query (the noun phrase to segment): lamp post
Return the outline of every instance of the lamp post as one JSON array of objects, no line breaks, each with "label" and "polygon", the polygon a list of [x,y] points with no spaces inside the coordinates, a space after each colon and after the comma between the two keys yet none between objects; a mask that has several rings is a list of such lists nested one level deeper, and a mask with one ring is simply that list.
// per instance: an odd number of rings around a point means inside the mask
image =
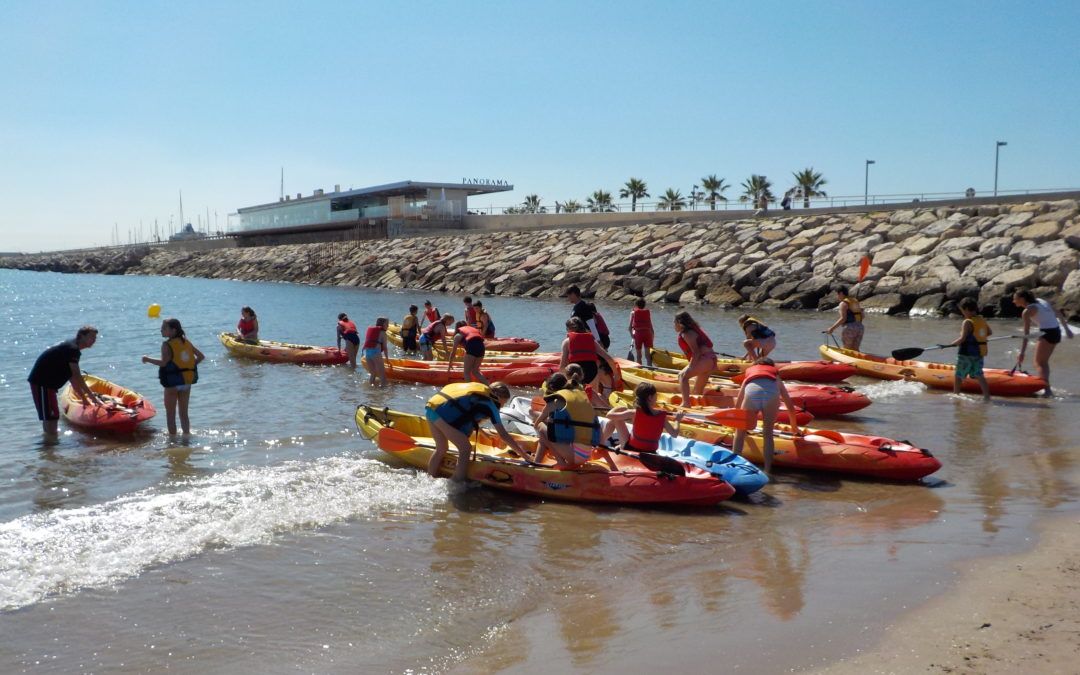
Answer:
[{"label": "lamp post", "polygon": [[1003,141],[997,141],[995,149],[995,159],[994,182],[994,196],[997,196],[998,192],[998,178],[999,156],[1001,147],[1007,145],[1007,142]]},{"label": "lamp post", "polygon": [[866,159],[865,162],[864,192],[864,205],[868,205],[868,182],[869,166],[876,163],[875,160]]}]

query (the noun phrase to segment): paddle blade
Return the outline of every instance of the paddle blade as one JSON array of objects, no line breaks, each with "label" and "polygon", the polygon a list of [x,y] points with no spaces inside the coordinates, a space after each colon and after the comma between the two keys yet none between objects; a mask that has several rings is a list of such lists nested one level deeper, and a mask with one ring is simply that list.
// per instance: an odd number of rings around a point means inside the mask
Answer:
[{"label": "paddle blade", "polygon": [[859,282],[862,282],[866,276],[868,272],[870,267],[871,261],[869,257],[864,255],[860,261],[858,279]]},{"label": "paddle blade", "polygon": [[710,413],[706,416],[709,420],[728,427],[737,429],[746,430],[753,429],[756,425],[756,416],[751,416],[750,411],[744,409],[730,408],[715,411]]},{"label": "paddle blade", "polygon": [[652,453],[636,453],[624,452],[623,454],[636,458],[647,468],[653,471],[662,472],[680,476],[686,476],[684,464],[674,459]]},{"label": "paddle blade", "polygon": [[892,357],[897,360],[908,360],[919,357],[925,350],[922,348],[916,348],[905,348],[894,350],[890,353]]},{"label": "paddle blade", "polygon": [[400,431],[388,427],[384,427],[379,430],[376,438],[379,448],[388,452],[403,452],[408,451],[419,445],[415,439]]},{"label": "paddle blade", "polygon": [[820,443],[823,440],[835,443],[846,443],[845,439],[839,432],[823,429],[814,429],[805,431],[804,440]]}]

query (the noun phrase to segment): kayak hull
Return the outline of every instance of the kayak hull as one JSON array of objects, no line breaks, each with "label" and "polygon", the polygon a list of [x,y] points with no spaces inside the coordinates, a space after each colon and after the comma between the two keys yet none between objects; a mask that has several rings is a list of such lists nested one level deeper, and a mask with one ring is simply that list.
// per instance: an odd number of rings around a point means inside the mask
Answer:
[{"label": "kayak hull", "polygon": [[[820,351],[823,357],[854,366],[860,375],[887,380],[918,381],[932,388],[953,390],[956,366],[940,363],[909,360],[905,361],[839,348],[822,345]],[[991,395],[1004,396],[1030,396],[1047,387],[1044,379],[1023,373],[1015,373],[1002,369],[983,368]],[[961,386],[962,391],[981,394],[981,387],[976,380],[966,377]]]},{"label": "kayak hull", "polygon": [[63,388],[57,401],[62,415],[68,423],[84,429],[121,434],[134,432],[139,425],[155,416],[157,410],[144,396],[104,379],[84,373],[84,379],[91,390],[98,395],[109,399],[106,403],[85,405],[76,396],[70,384]]},{"label": "kayak hull", "polygon": [[231,355],[251,359],[275,363],[288,363],[312,365],[334,365],[346,363],[349,355],[343,350],[332,347],[322,347],[293,344],[263,340],[253,343],[242,340],[234,333],[221,333],[218,338]]},{"label": "kayak hull", "polygon": [[[619,469],[612,472],[605,463],[593,460],[577,469],[567,470],[528,464],[499,446],[501,439],[482,432],[467,474],[469,478],[496,489],[538,497],[565,501],[638,505],[708,506],[718,504],[735,494],[731,485],[696,467],[687,466],[687,476],[674,476],[649,470],[632,457],[617,455],[612,457]],[[362,405],[356,411],[356,424],[362,435],[378,442],[379,430],[387,425],[413,438],[419,445],[404,451],[382,449],[406,463],[425,470],[432,455],[430,432],[425,418],[384,409],[380,410]],[[451,444],[440,470],[440,475],[450,475],[457,463],[456,450]],[[535,440],[518,436],[519,443],[531,450],[535,447]]]},{"label": "kayak hull", "polygon": [[764,487],[769,481],[768,477],[762,470],[746,459],[721,446],[694,439],[673,437],[664,432],[661,437],[658,454],[680,460],[698,467],[713,474],[731,484],[737,494],[745,496],[753,493]]},{"label": "kayak hull", "polygon": [[[539,347],[539,342],[530,339],[517,337],[504,337],[502,338],[484,338],[485,348],[494,351],[499,351],[521,353],[535,352]],[[387,329],[387,339],[397,347],[403,348],[403,343],[400,324],[390,323]],[[448,344],[452,336],[452,329],[448,336]]]},{"label": "kayak hull", "polygon": [[[855,367],[847,364],[824,360],[818,361],[784,361],[775,363],[784,380],[795,380],[814,383],[835,383],[844,381],[858,371]],[[741,375],[754,363],[740,359],[718,358],[714,374],[731,378],[737,383],[741,382]],[[683,354],[667,350],[653,348],[652,353],[653,365],[664,368],[681,369],[687,365],[688,361]]]},{"label": "kayak hull", "polygon": [[[388,379],[405,382],[442,386],[452,383],[464,381],[464,374],[459,363],[455,363],[453,369],[447,370],[447,362],[433,361],[419,361],[404,359],[384,359],[386,364],[386,374]],[[539,386],[545,379],[558,370],[558,363],[533,363],[528,361],[506,364],[494,364],[489,366],[485,363],[481,368],[481,373],[490,381],[500,381],[513,386]]]}]

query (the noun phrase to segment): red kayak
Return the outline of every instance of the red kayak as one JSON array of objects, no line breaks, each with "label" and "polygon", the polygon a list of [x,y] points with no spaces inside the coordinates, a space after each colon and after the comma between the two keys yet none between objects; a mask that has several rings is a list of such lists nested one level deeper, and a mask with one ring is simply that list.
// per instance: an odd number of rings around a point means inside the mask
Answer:
[{"label": "red kayak", "polygon": [[74,393],[70,385],[66,386],[61,393],[58,401],[61,413],[69,424],[87,429],[117,433],[132,433],[139,424],[155,416],[156,411],[153,405],[141,395],[109,381],[85,373],[83,377],[90,390],[103,399],[103,403],[84,404]]},{"label": "red kayak", "polygon": [[[464,378],[460,363],[455,363],[451,370],[447,371],[447,361],[420,361],[404,359],[385,359],[387,377],[393,380],[441,386],[455,382],[463,382]],[[490,365],[484,364],[481,368],[482,374],[490,381],[501,381],[512,386],[538,386],[559,368],[557,363],[533,363],[526,361],[514,364],[497,363]]]},{"label": "red kayak", "polygon": [[[825,360],[816,361],[777,361],[776,366],[784,380],[796,380],[814,383],[836,383],[856,374],[858,369],[846,363],[837,363]],[[734,358],[718,358],[715,374],[730,378],[737,383],[741,383],[744,371],[754,363]],[[662,368],[681,369],[689,363],[683,354],[655,347],[651,352],[654,365]]]}]

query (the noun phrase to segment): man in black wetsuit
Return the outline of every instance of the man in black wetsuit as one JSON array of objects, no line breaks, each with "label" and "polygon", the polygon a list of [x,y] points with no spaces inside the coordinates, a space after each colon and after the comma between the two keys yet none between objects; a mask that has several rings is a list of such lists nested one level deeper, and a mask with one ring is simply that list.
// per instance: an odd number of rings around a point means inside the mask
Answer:
[{"label": "man in black wetsuit", "polygon": [[577,285],[572,285],[566,290],[565,297],[573,304],[571,316],[580,318],[590,330],[597,341],[607,349],[610,345],[610,337],[607,332],[601,330],[596,319],[598,312],[594,304],[582,299],[580,289]]},{"label": "man in black wetsuit", "polygon": [[84,326],[78,330],[75,339],[62,342],[47,349],[38,357],[28,377],[39,419],[42,421],[44,434],[55,438],[58,432],[59,413],[57,391],[66,383],[70,381],[75,394],[85,403],[95,400],[100,402],[100,398],[90,390],[83,378],[79,365],[81,350],[89,348],[96,342],[98,331],[92,326]]}]

